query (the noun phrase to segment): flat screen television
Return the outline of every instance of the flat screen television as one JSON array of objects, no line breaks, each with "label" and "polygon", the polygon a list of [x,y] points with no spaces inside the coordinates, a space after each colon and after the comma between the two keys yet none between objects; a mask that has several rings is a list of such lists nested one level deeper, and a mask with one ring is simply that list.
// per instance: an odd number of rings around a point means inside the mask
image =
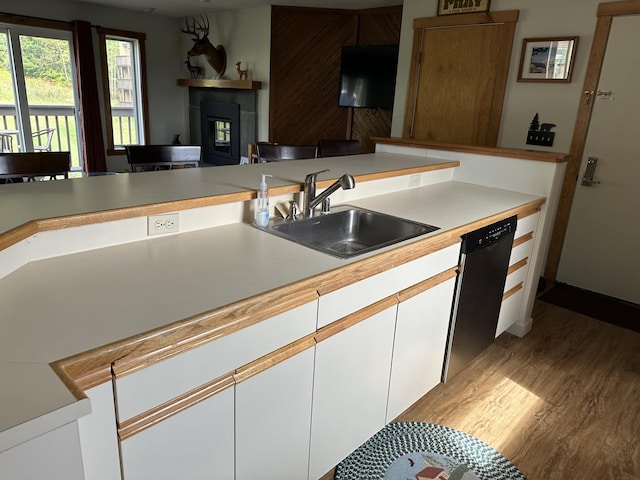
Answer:
[{"label": "flat screen television", "polygon": [[340,93],[338,104],[345,107],[356,107],[392,110],[394,99],[399,47],[398,45],[376,45],[372,46],[342,46]]}]

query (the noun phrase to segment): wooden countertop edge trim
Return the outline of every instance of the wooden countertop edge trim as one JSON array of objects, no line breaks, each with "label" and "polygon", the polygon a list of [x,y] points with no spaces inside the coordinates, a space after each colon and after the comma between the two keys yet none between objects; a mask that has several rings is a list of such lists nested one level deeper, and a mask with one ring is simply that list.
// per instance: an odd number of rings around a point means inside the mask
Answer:
[{"label": "wooden countertop edge trim", "polygon": [[[31,220],[4,233],[0,234],[0,250],[3,250],[39,232],[48,231],[145,216],[177,211],[253,200],[257,195],[255,190],[248,189],[239,192],[203,197],[185,199],[137,206],[118,208],[93,212],[79,213],[56,217]],[[456,167],[460,165],[460,161],[448,161],[433,165],[429,165],[358,175],[354,177],[358,182],[377,180]],[[291,194],[303,191],[303,184],[294,184],[270,187],[269,191],[271,196]],[[335,180],[322,180],[317,182],[318,189],[327,187]]]},{"label": "wooden countertop edge trim", "polygon": [[527,160],[555,163],[564,163],[568,161],[569,154],[531,150],[525,150],[469,145],[462,145],[432,142],[418,140],[393,137],[372,137],[372,141],[378,144],[425,148],[466,153],[497,156]]},{"label": "wooden countertop edge trim", "polygon": [[115,373],[120,376],[132,373],[149,365],[191,349],[316,299],[321,295],[449,246],[458,243],[462,234],[520,212],[534,211],[544,204],[544,199],[538,199],[521,206],[501,212],[486,218],[408,244],[320,274],[231,304],[178,321],[160,328],[86,351],[54,362],[57,368],[61,368],[81,391],[111,380],[110,367],[113,363]]},{"label": "wooden countertop edge trim", "polygon": [[127,420],[120,422],[117,429],[120,440],[123,441],[130,437],[167,419],[186,409],[223,391],[235,385],[233,373],[228,373],[202,386],[196,388],[182,395]]}]

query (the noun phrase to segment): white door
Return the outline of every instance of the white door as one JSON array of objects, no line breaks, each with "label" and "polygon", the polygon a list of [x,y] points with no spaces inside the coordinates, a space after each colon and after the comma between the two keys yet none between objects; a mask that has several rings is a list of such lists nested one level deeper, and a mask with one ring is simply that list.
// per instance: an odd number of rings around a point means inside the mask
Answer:
[{"label": "white door", "polygon": [[[559,282],[640,304],[640,256],[637,249],[640,244],[640,147],[638,141],[640,127],[640,16],[614,17],[598,89],[599,93],[611,91],[610,99],[596,97],[577,186],[557,276]],[[601,182],[592,186],[582,186],[582,179],[589,156],[598,158],[594,180]]]}]

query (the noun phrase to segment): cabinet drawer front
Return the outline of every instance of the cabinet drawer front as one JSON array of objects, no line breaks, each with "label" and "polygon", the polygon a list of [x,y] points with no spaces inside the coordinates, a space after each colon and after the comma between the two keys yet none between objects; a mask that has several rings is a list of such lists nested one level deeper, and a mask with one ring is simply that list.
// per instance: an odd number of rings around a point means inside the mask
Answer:
[{"label": "cabinet drawer front", "polygon": [[309,478],[318,479],[382,427],[385,421],[396,311],[395,306],[374,315],[350,328],[319,342],[316,351],[313,399]]},{"label": "cabinet drawer front", "polygon": [[529,232],[536,231],[540,213],[538,212],[521,219],[518,217],[515,239]]},{"label": "cabinet drawer front", "polygon": [[454,277],[399,304],[397,316],[387,412],[387,422],[390,422],[421,397],[438,384],[441,380],[452,301],[455,284]]},{"label": "cabinet drawer front", "polygon": [[[525,258],[530,257],[532,252],[533,246],[533,239],[531,239],[522,243],[512,248],[509,263],[510,267]],[[516,237],[516,243],[518,239],[523,237],[521,237]]]},{"label": "cabinet drawer front", "polygon": [[524,262],[528,260],[526,257],[520,264],[520,268],[507,275],[504,289],[504,292],[507,292],[517,284],[525,281],[528,272],[529,264]]},{"label": "cabinet drawer front", "polygon": [[264,355],[315,331],[317,302],[313,301],[201,346],[122,377],[116,376],[116,394],[119,416],[121,422],[179,396],[184,393],[200,386]]},{"label": "cabinet drawer front", "polygon": [[288,479],[306,479],[308,471],[314,360],[315,348],[310,348],[236,385],[236,480],[253,480],[259,478]]},{"label": "cabinet drawer front", "polygon": [[128,480],[168,480],[201,478],[234,479],[234,389],[230,388],[196,405],[121,442],[121,452],[124,477]]},{"label": "cabinet drawer front", "polygon": [[318,329],[330,323],[402,290],[425,279],[457,265],[459,256],[460,245],[456,244],[441,250],[357,282],[340,289],[321,296],[319,300],[318,313]]},{"label": "cabinet drawer front", "polygon": [[[524,290],[520,288],[502,302],[496,332],[496,337],[503,333],[508,328],[519,320],[519,316]],[[515,289],[519,284],[513,287]]]}]

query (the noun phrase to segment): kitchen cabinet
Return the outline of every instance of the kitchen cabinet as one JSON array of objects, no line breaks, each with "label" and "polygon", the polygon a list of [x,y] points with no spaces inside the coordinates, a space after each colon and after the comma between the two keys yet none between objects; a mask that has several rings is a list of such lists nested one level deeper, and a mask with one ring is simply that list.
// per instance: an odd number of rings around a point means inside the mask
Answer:
[{"label": "kitchen cabinet", "polygon": [[440,383],[441,378],[455,282],[455,269],[450,269],[415,286],[400,292],[395,332],[386,422],[390,422],[430,390]]},{"label": "kitchen cabinet", "polygon": [[121,455],[124,480],[173,480],[181,478],[193,480],[216,478],[222,480],[232,480],[234,476],[234,394],[232,378],[212,396],[194,404],[155,424],[149,419],[150,426],[121,441]]},{"label": "kitchen cabinet", "polygon": [[112,384],[107,382],[88,389],[85,393],[91,402],[91,413],[78,419],[78,427],[82,451],[82,462],[85,480],[112,480],[120,478],[120,472],[119,447],[117,437],[115,409],[115,403]]},{"label": "kitchen cabinet", "polygon": [[459,242],[427,255],[405,263],[367,278],[353,283],[342,288],[326,292],[321,289],[318,310],[318,329],[334,321],[372,304],[377,301],[420,282],[457,264],[460,247]]},{"label": "kitchen cabinet", "polygon": [[84,480],[82,465],[81,448],[78,433],[77,422],[74,421],[0,453],[0,479],[8,480],[61,479],[68,480]]},{"label": "kitchen cabinet", "polygon": [[385,425],[386,409],[396,313],[396,298],[390,297],[340,320],[318,332],[317,339],[313,398],[309,479],[317,479],[338,463],[364,441]]},{"label": "kitchen cabinet", "polygon": [[[255,440],[264,439],[263,448],[270,445],[269,436],[274,432],[253,421],[266,414],[273,420],[279,417],[283,422],[288,414],[292,425],[304,431],[304,426],[295,424],[306,418],[307,425],[303,440],[309,441],[311,387],[307,389],[306,398],[300,385],[313,379],[313,350],[278,364],[255,376],[255,369],[285,355],[281,350],[290,351],[300,345],[301,339],[305,339],[307,348],[315,345],[314,335],[318,300],[314,300],[245,327],[197,347],[143,368],[125,359],[113,367],[118,419],[118,431],[124,480],[189,478],[195,480],[215,477],[222,480],[235,478],[236,460],[236,417],[240,433],[239,442],[243,468],[250,470],[253,459],[247,457],[259,452]],[[301,396],[299,404],[278,403],[288,396],[292,397]],[[277,451],[275,443],[270,444],[282,459],[286,451]],[[265,386],[270,380],[274,381],[273,391]],[[255,439],[246,440],[252,427]],[[302,449],[308,458],[308,446]],[[254,391],[262,392],[253,399]],[[242,381],[236,386],[236,376]],[[221,369],[228,369],[220,376]]]},{"label": "kitchen cabinet", "polygon": [[522,303],[524,299],[524,290],[528,288],[530,282],[537,281],[537,274],[529,270],[530,260],[533,250],[540,213],[536,212],[522,218],[518,218],[518,222],[509,262],[509,267],[504,289],[504,294],[495,335],[497,337],[522,318]]},{"label": "kitchen cabinet", "polygon": [[[312,336],[239,370],[236,376],[235,421],[236,461],[236,480],[252,480],[258,478],[276,478],[280,480],[299,480],[307,478],[308,470],[315,345],[315,340]],[[254,374],[255,369],[261,370]]]}]

